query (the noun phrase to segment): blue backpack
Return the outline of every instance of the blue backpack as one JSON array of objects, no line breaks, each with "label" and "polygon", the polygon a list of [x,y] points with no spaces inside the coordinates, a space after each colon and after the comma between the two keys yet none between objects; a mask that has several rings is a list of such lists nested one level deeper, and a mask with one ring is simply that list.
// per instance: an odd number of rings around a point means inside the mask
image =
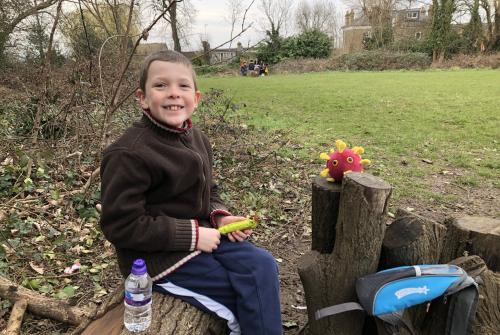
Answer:
[{"label": "blue backpack", "polygon": [[352,310],[362,310],[381,319],[391,333],[397,334],[402,326],[412,334],[416,334],[411,325],[402,318],[404,309],[419,304],[430,301],[440,296],[449,297],[448,315],[445,335],[466,335],[474,318],[478,297],[477,283],[461,268],[456,265],[430,265],[404,266],[386,270],[358,278],[356,285],[356,291],[360,303],[350,302],[319,309],[315,313],[316,320],[329,316]]}]

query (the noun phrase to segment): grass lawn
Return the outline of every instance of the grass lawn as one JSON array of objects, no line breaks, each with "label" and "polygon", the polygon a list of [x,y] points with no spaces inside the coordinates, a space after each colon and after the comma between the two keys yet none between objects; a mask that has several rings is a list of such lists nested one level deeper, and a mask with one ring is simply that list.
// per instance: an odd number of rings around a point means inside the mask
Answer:
[{"label": "grass lawn", "polygon": [[330,72],[293,75],[276,75],[258,78],[242,77],[204,77],[199,79],[201,90],[206,91],[210,88],[225,89],[242,108],[238,111],[249,118],[248,124],[271,129],[286,129],[292,138],[304,146],[300,152],[284,152],[289,155],[295,154],[302,159],[317,159],[319,173],[323,163],[318,159],[319,153],[332,147],[336,139],[342,139],[352,146],[356,145],[363,146],[366,151],[362,158],[370,158],[373,163],[370,172],[381,176],[395,187],[394,199],[412,197],[448,202],[457,200],[455,196],[433,190],[433,176],[449,174],[453,176],[452,182],[463,188],[475,187],[498,190],[500,186],[500,70],[460,70],[459,71],[391,72]]}]

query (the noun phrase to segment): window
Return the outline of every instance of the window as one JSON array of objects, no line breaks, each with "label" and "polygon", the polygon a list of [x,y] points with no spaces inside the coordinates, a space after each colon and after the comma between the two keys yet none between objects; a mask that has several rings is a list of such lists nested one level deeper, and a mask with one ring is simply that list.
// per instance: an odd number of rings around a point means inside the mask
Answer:
[{"label": "window", "polygon": [[422,35],[422,33],[421,32],[417,32],[415,33],[415,37],[417,40],[421,39]]},{"label": "window", "polygon": [[418,14],[420,14],[416,11],[411,11],[413,12],[407,12],[407,19],[418,19]]}]

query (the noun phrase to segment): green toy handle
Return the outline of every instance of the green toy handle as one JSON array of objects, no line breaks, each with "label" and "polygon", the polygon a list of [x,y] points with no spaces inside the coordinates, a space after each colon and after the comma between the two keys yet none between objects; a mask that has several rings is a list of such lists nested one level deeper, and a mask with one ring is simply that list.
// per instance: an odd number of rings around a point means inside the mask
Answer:
[{"label": "green toy handle", "polygon": [[252,219],[247,219],[240,221],[231,223],[218,228],[218,231],[222,234],[227,234],[236,231],[240,230],[241,231],[248,229],[254,229],[257,225],[256,221]]}]

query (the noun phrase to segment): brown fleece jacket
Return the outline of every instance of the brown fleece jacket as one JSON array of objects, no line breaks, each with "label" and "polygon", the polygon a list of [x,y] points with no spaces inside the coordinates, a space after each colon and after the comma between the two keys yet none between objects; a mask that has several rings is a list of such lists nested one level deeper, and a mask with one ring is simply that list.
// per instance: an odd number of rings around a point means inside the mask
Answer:
[{"label": "brown fleece jacket", "polygon": [[146,262],[150,277],[160,277],[169,273],[192,257],[198,240],[198,224],[210,227],[211,214],[228,211],[218,196],[217,187],[212,180],[212,153],[211,146],[207,138],[199,129],[192,127],[190,121],[185,129],[170,128],[157,123],[146,114],[104,151],[101,167],[101,194],[102,206],[101,227],[105,236],[116,248],[120,269],[123,276],[128,276],[134,259],[143,258]]}]

